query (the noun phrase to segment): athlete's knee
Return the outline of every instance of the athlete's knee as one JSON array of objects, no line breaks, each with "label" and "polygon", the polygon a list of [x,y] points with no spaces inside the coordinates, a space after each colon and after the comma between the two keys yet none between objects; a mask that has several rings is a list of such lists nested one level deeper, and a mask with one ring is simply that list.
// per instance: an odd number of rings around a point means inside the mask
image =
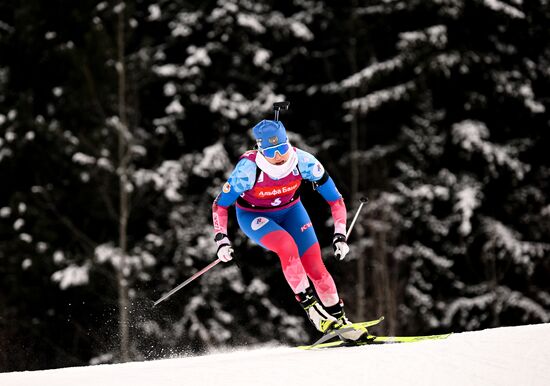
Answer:
[{"label": "athlete's knee", "polygon": [[322,259],[320,247],[318,243],[315,243],[303,253],[301,258],[303,266],[307,273],[310,278],[314,281],[324,280],[327,276],[331,276],[330,275],[324,264]]},{"label": "athlete's knee", "polygon": [[261,243],[266,247],[276,253],[281,259],[298,258],[299,254],[297,245],[293,238],[286,232],[282,230],[276,230],[278,231],[271,232],[267,234],[261,239]]}]

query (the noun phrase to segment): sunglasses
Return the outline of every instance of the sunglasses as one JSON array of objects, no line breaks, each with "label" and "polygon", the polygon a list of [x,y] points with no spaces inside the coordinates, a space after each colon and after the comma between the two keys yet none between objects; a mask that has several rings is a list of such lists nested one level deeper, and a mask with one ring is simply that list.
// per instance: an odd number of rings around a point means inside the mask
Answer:
[{"label": "sunglasses", "polygon": [[290,143],[286,142],[277,145],[265,148],[260,148],[261,153],[266,157],[269,158],[274,158],[277,152],[282,156],[286,154],[290,149]]}]

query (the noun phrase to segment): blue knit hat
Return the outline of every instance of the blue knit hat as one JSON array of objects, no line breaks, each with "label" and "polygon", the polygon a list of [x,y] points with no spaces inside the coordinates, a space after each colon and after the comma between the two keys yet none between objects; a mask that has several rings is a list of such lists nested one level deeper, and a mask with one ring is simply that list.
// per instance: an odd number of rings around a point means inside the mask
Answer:
[{"label": "blue knit hat", "polygon": [[277,145],[288,141],[288,139],[285,128],[281,121],[263,120],[253,127],[252,131],[255,138],[257,142],[260,147],[265,148]]}]

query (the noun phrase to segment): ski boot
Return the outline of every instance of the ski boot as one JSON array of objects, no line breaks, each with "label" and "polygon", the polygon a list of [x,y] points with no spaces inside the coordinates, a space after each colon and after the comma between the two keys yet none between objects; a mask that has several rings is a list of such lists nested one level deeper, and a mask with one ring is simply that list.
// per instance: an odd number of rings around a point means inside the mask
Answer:
[{"label": "ski boot", "polygon": [[296,298],[306,313],[306,314],[311,322],[317,330],[323,333],[326,333],[331,325],[332,325],[336,322],[336,318],[335,318],[328,313],[321,304],[315,297],[311,288],[307,288],[306,291],[298,294],[296,294]]},{"label": "ski boot", "polygon": [[[344,304],[341,298],[338,303],[332,306],[324,308],[326,311],[334,320],[331,325],[330,323],[324,332],[327,333],[336,330],[345,329],[353,324],[347,317],[344,310]],[[339,333],[340,338],[345,341],[356,341],[362,337],[368,335],[367,328],[362,327],[358,329],[353,329]],[[328,323],[328,320],[324,322],[324,323]]]},{"label": "ski boot", "polygon": [[[324,334],[328,333],[333,330],[342,328],[351,323],[346,316],[343,307],[343,302],[341,301],[334,306],[324,307],[315,297],[311,288],[307,288],[305,292],[300,293],[296,295],[296,298],[306,313],[309,319],[318,331]],[[347,340],[348,338],[346,334],[351,335],[349,339],[356,340],[352,338],[358,334],[348,334],[356,331],[343,332],[342,334]]]}]

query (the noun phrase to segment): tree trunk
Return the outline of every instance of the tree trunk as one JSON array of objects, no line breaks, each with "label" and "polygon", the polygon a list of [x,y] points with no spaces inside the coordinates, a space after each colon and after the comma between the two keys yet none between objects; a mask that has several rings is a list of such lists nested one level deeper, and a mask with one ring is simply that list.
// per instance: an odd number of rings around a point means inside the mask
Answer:
[{"label": "tree trunk", "polygon": [[[359,121],[357,112],[353,112],[353,118],[351,124],[350,142],[351,164],[351,186],[350,203],[355,204],[357,200],[360,181],[360,170],[357,157],[359,146]],[[356,264],[357,276],[355,288],[356,300],[356,307],[355,320],[365,320],[366,316],[366,279],[365,275],[366,267],[366,263],[364,258],[362,258],[362,251],[358,251],[359,257]],[[353,37],[350,43],[349,55],[350,65],[352,73],[358,72],[357,58],[356,41]],[[351,17],[352,28],[356,25],[355,15]],[[357,98],[357,93],[354,89],[352,92],[352,98]],[[353,10],[356,6],[355,1],[353,3]],[[353,15],[356,13],[352,12]]]},{"label": "tree trunk", "polygon": [[129,304],[128,283],[126,275],[127,261],[127,229],[129,210],[128,173],[128,123],[126,107],[126,80],[124,52],[125,30],[125,2],[121,1],[114,9],[118,12],[117,35],[117,63],[116,67],[118,76],[118,104],[119,126],[118,134],[119,182],[119,237],[120,263],[117,269],[118,303],[119,309],[120,360],[124,362],[129,361],[130,357],[129,314]]},{"label": "tree trunk", "polygon": [[374,291],[377,302],[377,315],[384,315],[387,328],[390,335],[396,334],[397,330],[397,315],[396,292],[396,284],[392,274],[392,268],[388,262],[387,233],[389,230],[388,224],[385,222],[382,209],[380,219],[372,223],[373,247],[373,252],[374,268],[373,273]]},{"label": "tree trunk", "polygon": [[[350,145],[351,157],[351,193],[350,202],[354,204],[357,200],[359,188],[359,167],[357,159],[358,145],[358,120],[355,112],[351,125]],[[365,297],[366,291],[366,279],[365,275],[366,267],[365,259],[361,257],[362,253],[358,251],[360,255],[357,261],[357,276],[355,289],[356,297],[356,310],[355,319],[360,320],[365,320],[366,316],[366,301]],[[359,225],[357,228],[361,228]]]}]

